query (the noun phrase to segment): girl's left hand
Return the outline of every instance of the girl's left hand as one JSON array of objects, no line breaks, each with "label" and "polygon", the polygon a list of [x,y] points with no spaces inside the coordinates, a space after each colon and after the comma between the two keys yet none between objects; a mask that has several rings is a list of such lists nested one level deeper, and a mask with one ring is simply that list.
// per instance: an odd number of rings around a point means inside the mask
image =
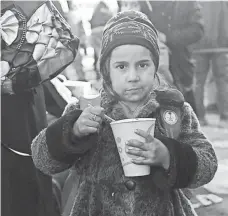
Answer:
[{"label": "girl's left hand", "polygon": [[[138,156],[138,158],[132,160],[133,163],[140,165],[160,166],[167,170],[169,168],[170,162],[170,156],[169,151],[165,145],[159,140],[155,138],[146,132],[142,130],[139,129],[135,131],[136,134],[144,138],[146,142],[141,142],[138,140],[134,139],[130,140],[126,143],[127,147],[126,148],[126,152],[134,156]],[[133,148],[130,147],[135,147]]]}]

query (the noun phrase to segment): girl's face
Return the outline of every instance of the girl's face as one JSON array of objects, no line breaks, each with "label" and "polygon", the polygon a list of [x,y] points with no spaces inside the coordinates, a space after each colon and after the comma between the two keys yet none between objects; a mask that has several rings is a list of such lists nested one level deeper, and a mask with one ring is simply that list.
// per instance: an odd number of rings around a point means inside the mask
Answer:
[{"label": "girl's face", "polygon": [[146,48],[142,46],[138,45],[122,45],[117,47],[112,51],[110,61],[110,76],[113,90],[118,94],[121,100],[133,108],[141,104],[147,97],[153,88],[155,77],[155,66],[152,60],[151,52]]}]

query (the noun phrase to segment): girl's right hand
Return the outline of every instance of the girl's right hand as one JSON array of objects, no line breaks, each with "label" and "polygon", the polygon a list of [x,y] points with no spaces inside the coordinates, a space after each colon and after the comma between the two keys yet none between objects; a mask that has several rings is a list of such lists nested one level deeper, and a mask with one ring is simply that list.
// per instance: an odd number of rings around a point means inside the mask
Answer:
[{"label": "girl's right hand", "polygon": [[76,137],[81,137],[97,132],[102,122],[102,121],[104,110],[102,107],[96,106],[97,107],[88,106],[90,107],[86,107],[78,119],[74,124],[73,128],[73,132]]}]

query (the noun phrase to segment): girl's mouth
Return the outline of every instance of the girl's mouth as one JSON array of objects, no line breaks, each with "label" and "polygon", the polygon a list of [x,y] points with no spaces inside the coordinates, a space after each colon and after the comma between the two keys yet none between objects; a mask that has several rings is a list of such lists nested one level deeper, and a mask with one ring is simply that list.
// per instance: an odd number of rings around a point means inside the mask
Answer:
[{"label": "girl's mouth", "polygon": [[141,90],[143,88],[131,88],[126,90],[128,92],[137,92]]}]

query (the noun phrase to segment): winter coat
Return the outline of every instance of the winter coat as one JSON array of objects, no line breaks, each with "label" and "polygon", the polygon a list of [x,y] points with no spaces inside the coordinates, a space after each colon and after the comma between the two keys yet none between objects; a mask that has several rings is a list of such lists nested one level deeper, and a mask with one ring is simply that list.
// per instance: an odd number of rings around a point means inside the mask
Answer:
[{"label": "winter coat", "polygon": [[199,3],[192,1],[150,1],[152,8],[152,12],[148,12],[148,6],[144,5],[144,1],[141,1],[141,6],[142,12],[148,15],[150,19],[153,23],[158,31],[163,32],[166,36],[167,44],[171,52],[170,59],[170,70],[173,76],[175,84],[182,93],[191,90],[193,82],[194,72],[194,66],[191,60],[191,53],[189,47],[190,45],[195,43],[202,38],[203,34],[203,22],[201,14]]},{"label": "winter coat", "polygon": [[[55,173],[60,172],[73,166],[78,175],[78,188],[74,198],[70,216],[120,216],[124,215],[139,216],[192,216],[196,214],[182,188],[195,188],[203,185],[209,182],[213,177],[217,168],[217,160],[211,144],[201,131],[198,120],[192,109],[188,103],[183,102],[183,96],[175,90],[167,91],[157,93],[156,101],[153,97],[136,116],[141,118],[150,117],[156,117],[155,136],[163,142],[169,150],[171,159],[168,172],[159,167],[151,167],[151,174],[147,176],[135,177],[125,177],[123,171],[120,159],[113,134],[109,123],[103,122],[99,132],[82,138],[72,138],[72,126],[80,115],[82,111],[76,108],[76,105],[71,105],[66,109],[66,114],[40,133],[34,140],[32,144],[32,155],[35,166],[45,173],[50,175]],[[106,94],[102,94],[102,105],[105,109],[105,113],[116,120],[127,119],[121,107],[112,100]],[[167,110],[171,110],[175,114],[177,121],[171,122],[163,120]]]}]

